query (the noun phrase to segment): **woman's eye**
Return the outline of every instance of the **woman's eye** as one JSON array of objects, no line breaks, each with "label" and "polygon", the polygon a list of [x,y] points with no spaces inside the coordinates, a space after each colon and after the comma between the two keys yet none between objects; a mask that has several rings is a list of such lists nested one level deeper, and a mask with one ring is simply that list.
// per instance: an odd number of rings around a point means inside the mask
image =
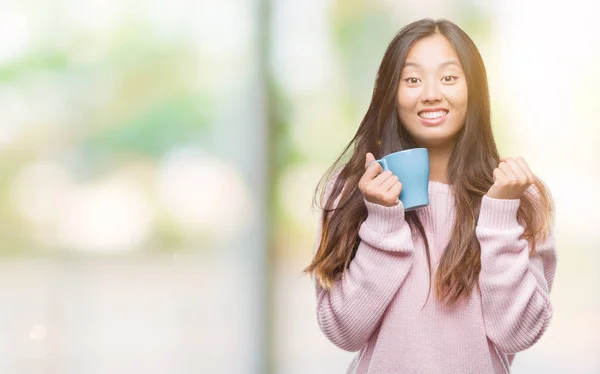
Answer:
[{"label": "woman's eye", "polygon": [[452,82],[458,78],[455,76],[445,76],[443,79],[444,82],[448,83]]},{"label": "woman's eye", "polygon": [[419,79],[418,78],[410,77],[408,78],[406,78],[405,81],[406,82],[410,84],[414,84],[418,83]]}]

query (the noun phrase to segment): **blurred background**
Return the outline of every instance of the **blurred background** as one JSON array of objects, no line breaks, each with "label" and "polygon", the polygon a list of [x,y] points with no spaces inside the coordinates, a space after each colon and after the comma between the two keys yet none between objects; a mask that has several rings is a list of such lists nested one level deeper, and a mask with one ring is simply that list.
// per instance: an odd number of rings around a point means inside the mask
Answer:
[{"label": "blurred background", "polygon": [[384,51],[399,28],[422,17],[447,18],[461,26],[479,46],[489,74],[495,135],[502,155],[523,156],[554,194],[559,262],[552,297],[555,312],[552,324],[538,344],[515,357],[513,373],[600,373],[600,232],[598,228],[599,138],[600,32],[595,1],[546,2],[541,10],[536,2],[444,0],[417,1],[229,0],[2,0],[0,7],[0,303],[0,373],[222,373],[257,374],[344,373],[354,354],[338,349],[323,336],[317,325],[312,280],[301,272],[311,259],[319,213],[310,207],[317,182],[352,137],[368,106],[376,73]]}]

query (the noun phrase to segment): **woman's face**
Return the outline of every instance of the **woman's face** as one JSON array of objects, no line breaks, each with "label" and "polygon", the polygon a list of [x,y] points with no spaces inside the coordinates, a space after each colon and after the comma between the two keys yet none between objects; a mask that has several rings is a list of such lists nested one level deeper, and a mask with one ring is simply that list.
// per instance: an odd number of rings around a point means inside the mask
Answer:
[{"label": "woman's face", "polygon": [[437,34],[415,42],[409,51],[406,61],[402,71],[397,95],[398,105],[398,114],[403,125],[421,147],[436,147],[448,145],[453,145],[453,136],[464,126],[466,115],[468,98],[466,78],[458,57],[452,46],[445,37]]}]

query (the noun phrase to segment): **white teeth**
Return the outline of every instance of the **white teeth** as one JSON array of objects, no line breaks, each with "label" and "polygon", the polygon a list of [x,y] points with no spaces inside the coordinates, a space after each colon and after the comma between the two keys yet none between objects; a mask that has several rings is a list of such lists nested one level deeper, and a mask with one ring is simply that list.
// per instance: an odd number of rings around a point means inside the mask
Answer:
[{"label": "white teeth", "polygon": [[422,112],[418,114],[420,117],[428,119],[434,119],[445,116],[448,113],[445,111],[438,111],[436,112]]}]

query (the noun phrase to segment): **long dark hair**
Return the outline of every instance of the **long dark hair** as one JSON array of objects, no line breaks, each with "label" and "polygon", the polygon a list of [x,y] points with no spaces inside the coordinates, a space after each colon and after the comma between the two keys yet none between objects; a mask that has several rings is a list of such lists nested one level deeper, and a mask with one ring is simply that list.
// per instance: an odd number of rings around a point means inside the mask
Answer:
[{"label": "long dark hair", "polygon": [[[322,233],[319,246],[311,263],[304,269],[304,273],[315,274],[323,289],[331,289],[337,277],[347,269],[360,242],[358,231],[367,214],[362,194],[356,186],[365,170],[365,154],[370,151],[377,158],[399,151],[419,147],[400,121],[397,111],[397,93],[401,72],[410,49],[416,41],[437,33],[445,37],[455,49],[466,76],[468,95],[468,106],[464,127],[456,134],[455,145],[450,156],[447,175],[455,196],[456,219],[448,245],[443,252],[435,275],[434,288],[437,299],[451,305],[470,294],[477,281],[481,267],[480,246],[475,233],[482,197],[493,184],[493,171],[500,162],[499,155],[492,132],[489,93],[485,67],[479,51],[469,36],[455,24],[446,20],[423,19],[404,26],[395,36],[385,52],[377,74],[370,105],[355,135],[323,177],[316,188],[314,204],[320,191],[320,206],[323,211]],[[553,203],[550,193],[541,180],[536,177],[534,189],[528,189],[522,199],[516,219],[526,228],[522,238],[527,239],[534,254],[536,240],[548,234],[553,216]],[[404,216],[413,233],[418,232],[425,244],[431,280],[430,250],[423,226],[416,211],[407,211]],[[330,196],[323,207],[324,187],[330,187]],[[348,162],[341,162],[351,148],[351,153]]]}]

